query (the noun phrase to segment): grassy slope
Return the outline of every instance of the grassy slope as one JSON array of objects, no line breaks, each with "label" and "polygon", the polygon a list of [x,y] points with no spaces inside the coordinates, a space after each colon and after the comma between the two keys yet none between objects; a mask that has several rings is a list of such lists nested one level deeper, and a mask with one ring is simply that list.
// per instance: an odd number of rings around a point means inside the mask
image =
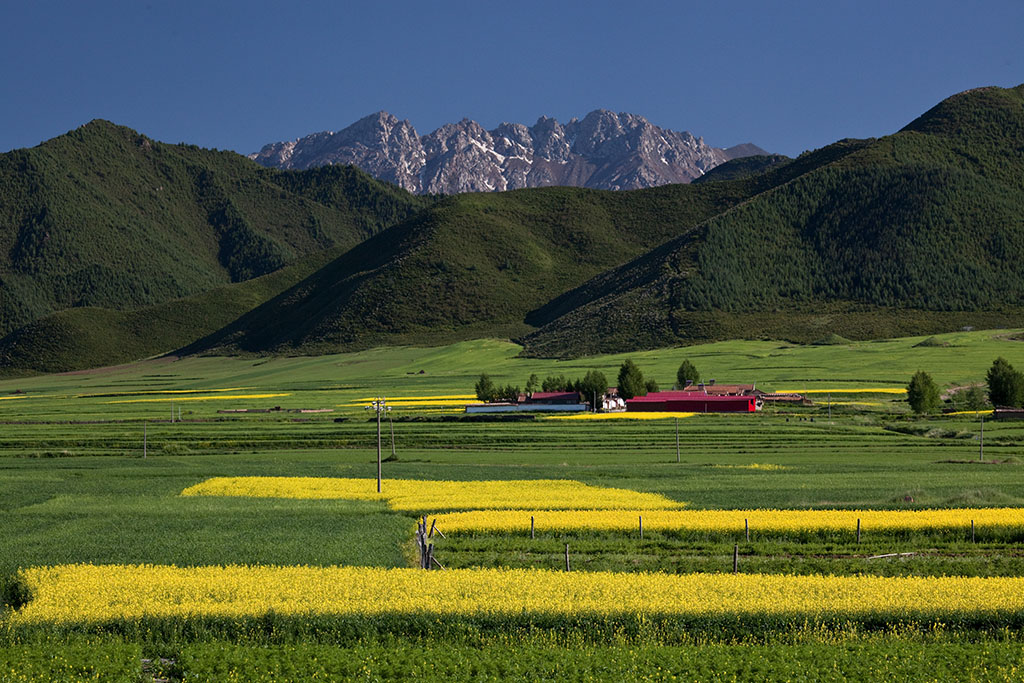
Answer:
[{"label": "grassy slope", "polygon": [[[1023,168],[1016,150],[1024,143],[1024,88],[984,89],[951,97],[893,136],[848,145],[848,153],[807,166],[829,148],[804,156],[764,174],[790,173],[794,177],[627,265],[604,274],[562,297],[576,305],[526,341],[531,353],[554,355],[604,352],[708,339],[781,337],[805,343],[834,333],[859,339],[955,329],[964,325],[987,326],[1019,324],[1024,298]],[[802,164],[807,172],[793,174],[794,166]]]},{"label": "grassy slope", "polygon": [[0,336],[58,310],[84,306],[130,310],[204,292],[218,286],[269,273],[305,255],[333,246],[350,246],[429,203],[349,169],[325,169],[303,174],[268,171],[236,154],[155,142],[129,129],[98,120],[34,148],[0,154],[0,312]]},{"label": "grassy slope", "polygon": [[93,307],[76,307],[53,313],[13,332],[0,341],[0,376],[69,371],[120,364],[167,353],[190,343],[200,336],[211,333],[231,323],[242,315],[288,288],[331,260],[341,250],[332,248],[305,257],[273,273],[239,283],[223,285],[199,294],[131,311],[123,311]]},{"label": "grassy slope", "polygon": [[528,313],[546,304],[554,293],[565,291],[606,269],[685,231],[743,199],[749,189],[743,183],[700,186],[670,186],[642,191],[615,193],[572,188],[553,188],[502,193],[455,196],[364,243],[221,332],[190,347],[185,351],[276,351],[313,353],[362,348],[384,343],[439,343],[482,336],[512,336],[530,331]]}]

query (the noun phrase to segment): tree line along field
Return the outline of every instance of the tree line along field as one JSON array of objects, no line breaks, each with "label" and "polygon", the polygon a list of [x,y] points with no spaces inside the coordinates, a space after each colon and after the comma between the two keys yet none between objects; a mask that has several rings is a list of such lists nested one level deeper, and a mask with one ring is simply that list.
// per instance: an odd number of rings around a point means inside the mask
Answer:
[{"label": "tree line along field", "polygon": [[[742,341],[629,355],[646,373],[668,387],[683,357],[720,382],[757,382],[760,388],[813,392],[814,407],[768,408],[755,415],[701,415],[679,419],[678,462],[675,420],[536,420],[491,422],[463,421],[460,408],[481,371],[504,383],[524,383],[530,374],[579,376],[594,368],[613,378],[625,355],[562,362],[517,357],[514,345],[483,341],[431,349],[390,349],[315,358],[196,358],[148,363],[87,373],[17,378],[0,383],[0,572],[8,605],[22,604],[18,570],[75,563],[193,567],[232,565],[409,567],[417,564],[412,534],[420,512],[395,511],[383,500],[324,500],[180,495],[185,489],[215,477],[289,476],[374,478],[376,470],[376,425],[363,407],[369,397],[385,394],[393,403],[396,459],[384,463],[384,492],[390,479],[475,481],[572,480],[595,486],[659,494],[690,509],[750,509],[751,539],[740,530],[723,532],[617,531],[457,532],[434,538],[436,556],[450,571],[477,568],[564,569],[567,543],[573,572],[732,573],[735,552],[741,573],[771,576],[1024,577],[1020,529],[979,525],[971,538],[971,508],[1020,507],[1023,501],[1024,423],[985,421],[983,464],[979,460],[979,415],[914,416],[899,392],[919,368],[930,373],[941,388],[981,381],[996,356],[1021,364],[1016,331],[982,331],[939,336],[923,347],[920,338],[821,346]],[[138,680],[145,676],[213,680],[308,680],[313,674],[369,680],[410,676],[464,680],[484,677],[573,679],[686,677],[710,680],[868,677],[1016,679],[1023,658],[1018,619],[952,617],[943,628],[911,614],[889,629],[861,616],[797,625],[780,617],[741,617],[708,625],[571,616],[497,623],[471,618],[342,621],[310,626],[294,619],[156,623],[145,629],[125,622],[15,629],[10,610],[0,626],[0,680]],[[792,533],[759,530],[758,508],[965,509],[961,527],[910,532],[848,529]],[[391,456],[390,423],[384,421],[384,458]],[[219,413],[280,406],[281,412]],[[446,510],[422,510],[432,520]],[[327,413],[285,412],[329,408]]]}]

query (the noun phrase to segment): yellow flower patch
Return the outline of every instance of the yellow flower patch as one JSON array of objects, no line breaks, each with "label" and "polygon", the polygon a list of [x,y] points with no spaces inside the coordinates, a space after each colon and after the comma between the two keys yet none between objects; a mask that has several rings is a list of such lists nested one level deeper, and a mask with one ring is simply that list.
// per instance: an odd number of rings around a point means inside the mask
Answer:
[{"label": "yellow flower patch", "polygon": [[567,420],[616,420],[620,419],[643,420],[653,420],[671,418],[687,418],[699,414],[694,412],[664,412],[650,411],[630,412],[593,413],[584,412],[566,415],[556,415],[550,416],[544,419]]},{"label": "yellow flower patch", "polygon": [[67,565],[26,569],[19,573],[34,598],[11,616],[12,625],[89,623],[146,618],[255,617],[272,612],[280,616],[333,615],[438,614],[444,616],[599,615],[674,615],[712,618],[722,615],[785,615],[789,617],[839,616],[846,619],[886,614],[899,619],[921,613],[936,616],[959,613],[982,614],[1024,611],[1024,578],[824,576],[567,572],[537,570],[465,569],[433,573],[420,570],[346,567],[207,567]]},{"label": "yellow flower patch", "polygon": [[437,517],[437,526],[445,532],[529,532],[532,516],[538,531],[576,531],[587,530],[626,531],[638,528],[638,516],[642,513],[645,530],[743,534],[747,521],[752,532],[804,532],[839,531],[854,532],[860,519],[863,532],[935,529],[969,529],[972,519],[978,527],[1024,527],[1024,508],[996,508],[968,509],[884,510],[775,510],[771,509],[729,510],[574,510],[561,511],[541,510],[490,510],[442,514]]},{"label": "yellow flower patch", "polygon": [[190,396],[166,398],[156,398],[134,399],[111,401],[105,403],[112,404],[136,403],[155,402],[183,402],[202,401],[225,400],[244,400],[274,398],[281,397],[290,396],[290,393],[267,393],[263,394],[229,395],[203,396]]},{"label": "yellow flower patch", "polygon": [[665,509],[682,508],[684,504],[659,495],[631,490],[593,486],[571,480],[452,481],[384,479],[381,494],[376,493],[376,479],[296,477],[217,477],[188,488],[181,493],[185,496],[207,495],[275,498],[368,500],[386,502],[392,509],[402,511],[423,511],[489,509],[567,509],[584,508],[607,509]]}]

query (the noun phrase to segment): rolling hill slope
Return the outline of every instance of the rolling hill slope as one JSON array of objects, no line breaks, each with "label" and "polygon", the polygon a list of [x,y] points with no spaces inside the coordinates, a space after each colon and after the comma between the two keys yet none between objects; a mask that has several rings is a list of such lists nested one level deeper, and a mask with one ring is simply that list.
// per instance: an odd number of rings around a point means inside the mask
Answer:
[{"label": "rolling hill slope", "polygon": [[267,170],[237,154],[156,142],[131,130],[103,121],[95,121],[36,147],[0,154],[0,317],[0,336],[55,312],[80,307],[131,310],[201,293],[231,282],[240,282],[269,273],[302,257],[335,246],[349,247],[431,203],[347,167],[298,173]]},{"label": "rolling hill slope", "polygon": [[481,336],[517,336],[531,331],[526,314],[591,277],[692,228],[705,219],[746,198],[746,187],[740,184],[710,184],[703,187],[679,185],[628,192],[599,191],[576,188],[549,188],[494,194],[456,195],[357,246],[301,283],[212,336],[188,347],[185,351],[252,352],[280,351],[314,353],[398,343],[434,344]]},{"label": "rolling hill slope", "polygon": [[[571,355],[663,346],[724,337],[769,337],[809,341],[832,334],[860,338],[954,329],[958,326],[1020,324],[1024,298],[1024,85],[1013,89],[986,88],[963,93],[947,99],[894,135],[871,141],[844,141],[845,151],[827,162],[828,147],[747,180],[785,172],[793,176],[648,254],[588,282],[548,305],[561,314],[525,340],[532,354]],[[795,166],[809,167],[794,176]]]}]

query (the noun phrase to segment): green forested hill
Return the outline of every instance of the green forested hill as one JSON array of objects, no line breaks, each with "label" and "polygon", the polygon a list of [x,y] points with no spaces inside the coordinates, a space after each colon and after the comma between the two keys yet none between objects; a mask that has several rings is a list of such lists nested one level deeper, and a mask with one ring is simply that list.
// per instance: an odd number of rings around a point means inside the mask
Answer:
[{"label": "green forested hill", "polygon": [[947,99],[895,134],[868,140],[846,139],[790,160],[768,157],[710,173],[703,182],[621,193],[564,187],[420,199],[344,166],[289,173],[264,169],[236,154],[154,142],[128,129],[98,121],[37,147],[0,156],[0,342],[0,369],[64,370],[126,361],[176,348],[187,353],[319,353],[388,344],[434,344],[485,336],[521,338],[531,354],[565,356],[646,348],[723,338],[778,338],[809,342],[835,335],[858,339],[946,331],[969,325],[991,327],[1024,324],[1024,91],[1023,87],[977,89]]},{"label": "green forested hill", "polygon": [[216,350],[325,352],[392,343],[438,343],[481,336],[517,336],[532,330],[525,317],[556,295],[685,231],[747,197],[745,186],[738,184],[710,184],[704,187],[679,185],[629,192],[596,191],[578,188],[556,188],[454,196],[357,246],[302,282],[186,351]]},{"label": "green forested hill", "polygon": [[237,154],[156,142],[131,130],[97,120],[32,149],[19,149],[0,156],[0,336],[55,312],[84,306],[126,311],[205,292],[222,285],[268,274],[299,258],[335,246],[352,246],[389,225],[400,221],[429,203],[350,168],[331,168],[301,173],[271,172]]},{"label": "green forested hill", "polygon": [[853,338],[943,330],[959,324],[1019,324],[1024,306],[1024,87],[980,89],[949,98],[893,136],[848,144],[846,153],[794,175],[792,169],[829,149],[801,157],[760,176],[789,172],[793,176],[637,260],[602,275],[561,297],[575,304],[526,340],[533,353],[562,355],[658,346],[719,337],[777,337],[808,341],[834,333]]}]

